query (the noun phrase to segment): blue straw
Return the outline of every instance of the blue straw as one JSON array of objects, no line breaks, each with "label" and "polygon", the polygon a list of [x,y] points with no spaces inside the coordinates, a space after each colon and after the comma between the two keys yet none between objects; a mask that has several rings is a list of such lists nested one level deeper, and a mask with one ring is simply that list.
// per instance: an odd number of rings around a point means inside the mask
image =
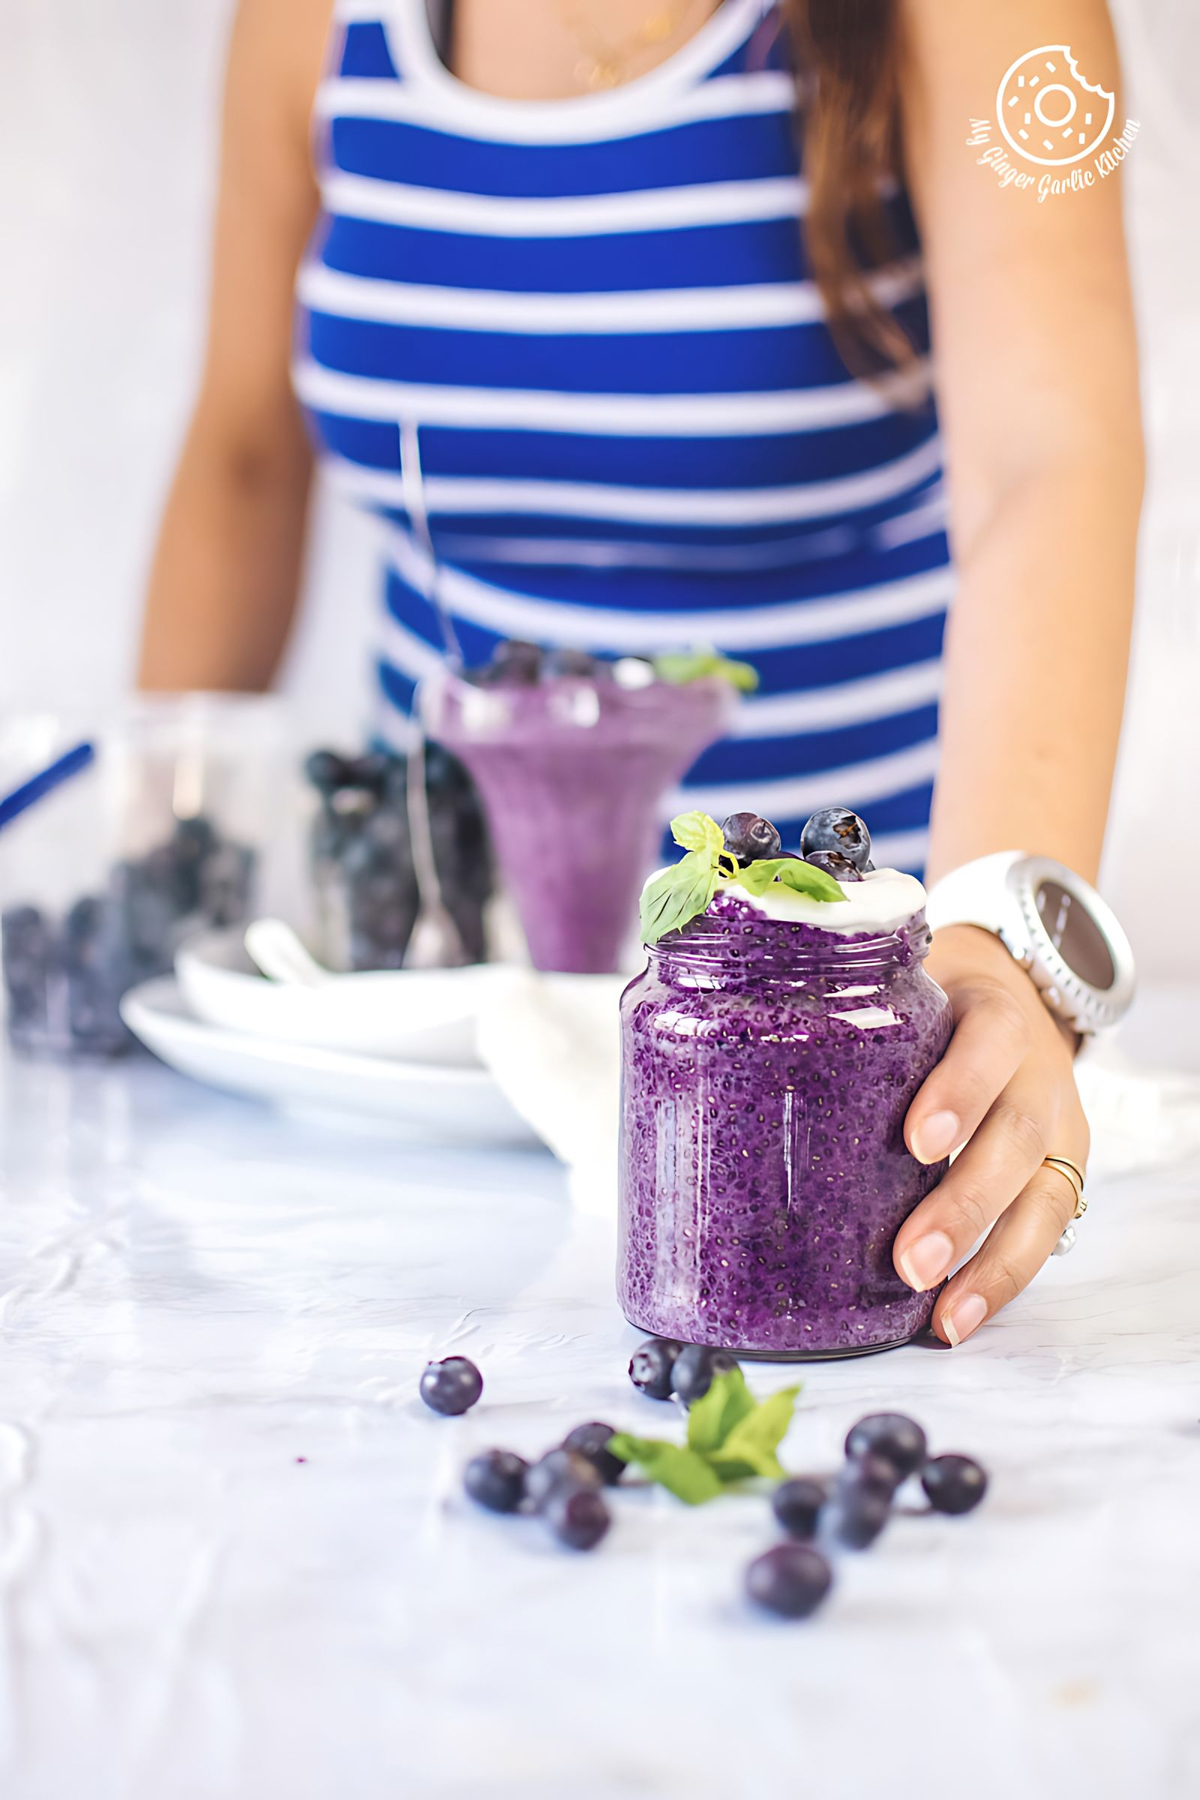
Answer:
[{"label": "blue straw", "polygon": [[0,800],[0,830],[20,814],[91,764],[95,757],[95,748],[89,741],[78,745]]}]

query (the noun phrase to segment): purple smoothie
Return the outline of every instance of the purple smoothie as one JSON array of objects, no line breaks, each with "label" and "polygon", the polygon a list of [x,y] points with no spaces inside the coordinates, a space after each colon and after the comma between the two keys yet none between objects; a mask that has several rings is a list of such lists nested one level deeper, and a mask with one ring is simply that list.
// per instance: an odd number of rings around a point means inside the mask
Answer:
[{"label": "purple smoothie", "polygon": [[618,1295],[630,1323],[661,1336],[773,1357],[835,1357],[888,1348],[905,1342],[928,1325],[935,1294],[914,1294],[893,1271],[892,1248],[898,1228],[947,1167],[919,1165],[903,1145],[902,1126],[909,1103],[948,1043],[951,1025],[947,998],[921,967],[930,937],[921,911],[894,932],[845,934],[768,917],[728,889],[702,915],[649,950],[649,965],[623,996],[623,1097]]},{"label": "purple smoothie", "polygon": [[660,681],[628,690],[609,677],[550,676],[530,685],[479,685],[449,674],[423,689],[422,714],[429,733],[464,762],[482,795],[501,871],[519,912],[532,961],[538,969],[601,974],[617,968],[636,913],[638,891],[659,850],[663,798],[705,747],[725,733],[735,699],[726,681],[711,678],[677,686]]}]

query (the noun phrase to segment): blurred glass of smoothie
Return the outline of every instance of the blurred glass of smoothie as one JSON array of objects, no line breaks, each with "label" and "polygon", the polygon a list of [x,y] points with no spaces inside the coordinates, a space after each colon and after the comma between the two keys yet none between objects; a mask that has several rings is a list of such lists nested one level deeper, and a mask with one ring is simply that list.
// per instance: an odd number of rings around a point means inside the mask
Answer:
[{"label": "blurred glass of smoothie", "polygon": [[[533,965],[547,971],[606,973],[618,969],[636,917],[639,890],[660,849],[665,796],[704,749],[727,733],[735,706],[739,670],[753,683],[753,671],[703,658],[691,665],[697,678],[687,680],[688,658],[664,659],[677,676],[664,680],[653,663],[633,658],[609,662],[574,650],[544,653],[535,645],[506,641],[488,669],[440,675],[422,684],[420,710],[424,729],[465,764],[482,795],[501,872],[517,906]],[[706,666],[732,673],[704,673]]]}]

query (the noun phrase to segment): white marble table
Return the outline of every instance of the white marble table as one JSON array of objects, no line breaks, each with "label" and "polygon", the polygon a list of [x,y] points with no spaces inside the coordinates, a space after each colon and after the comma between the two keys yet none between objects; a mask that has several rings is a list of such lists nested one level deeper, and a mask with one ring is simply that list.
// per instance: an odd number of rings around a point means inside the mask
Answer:
[{"label": "white marble table", "polygon": [[[912,1408],[940,1447],[975,1451],[993,1471],[987,1506],[969,1520],[898,1519],[872,1553],[844,1562],[820,1620],[792,1627],[751,1617],[738,1597],[741,1564],[771,1537],[764,1500],[734,1497],[693,1512],[650,1490],[624,1497],[608,1541],[590,1558],[553,1549],[539,1525],[481,1516],[459,1498],[459,1471],[469,1452],[497,1441],[534,1454],[587,1417],[654,1432],[673,1416],[633,1393],[623,1372],[633,1340],[613,1302],[611,1226],[569,1213],[561,1173],[548,1157],[415,1151],[280,1119],[140,1061],[99,1073],[0,1064],[0,1793],[8,1800],[577,1800],[969,1795],[975,1800],[1168,1800],[1200,1794],[1200,1393],[1200,1208],[1190,1167],[1098,1189],[1079,1245],[994,1327],[955,1353],[920,1349],[812,1370],[785,1457],[797,1469],[828,1464],[853,1418],[880,1405]],[[463,1421],[438,1420],[415,1397],[425,1359],[465,1351],[486,1373],[485,1400]],[[782,1382],[777,1367],[750,1371],[760,1391]]]}]

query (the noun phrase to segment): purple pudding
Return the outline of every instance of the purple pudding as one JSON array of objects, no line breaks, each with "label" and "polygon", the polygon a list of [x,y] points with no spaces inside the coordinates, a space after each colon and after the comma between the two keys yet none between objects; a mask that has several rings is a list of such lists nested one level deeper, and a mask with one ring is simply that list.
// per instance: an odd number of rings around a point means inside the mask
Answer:
[{"label": "purple pudding", "polygon": [[624,684],[631,667],[562,654],[558,664],[548,657],[539,669],[518,662],[470,679],[447,674],[422,687],[422,717],[429,734],[464,762],[482,796],[501,872],[518,909],[532,961],[539,969],[585,973],[611,972],[617,968],[635,916],[638,890],[659,849],[663,798],[703,749],[726,732],[735,697],[728,682],[715,676],[676,685],[656,678],[650,664],[636,664],[637,685]]},{"label": "purple pudding", "polygon": [[757,896],[739,884],[748,872],[725,859],[708,907],[649,946],[649,965],[624,993],[619,1298],[629,1322],[654,1335],[769,1357],[816,1358],[854,1355],[900,1345],[928,1326],[935,1294],[914,1294],[893,1270],[892,1249],[897,1230],[947,1167],[919,1165],[903,1144],[903,1123],[909,1104],[947,1045],[951,1028],[949,1003],[921,966],[930,942],[919,881],[869,864],[869,838],[855,875],[837,902],[784,888],[782,880],[803,881],[803,860],[777,863],[784,874]]}]

